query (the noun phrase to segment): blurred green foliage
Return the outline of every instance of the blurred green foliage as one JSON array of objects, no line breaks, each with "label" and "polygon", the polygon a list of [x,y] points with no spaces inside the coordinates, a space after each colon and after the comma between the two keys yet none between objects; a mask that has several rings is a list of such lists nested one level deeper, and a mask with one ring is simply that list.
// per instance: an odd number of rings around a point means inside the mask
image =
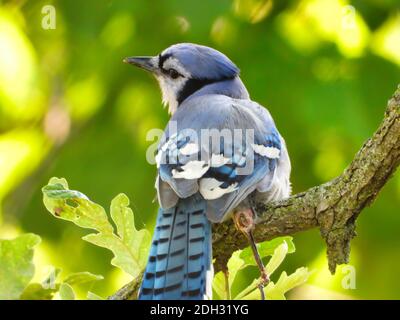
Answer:
[{"label": "blurred green foliage", "polygon": [[[153,230],[156,214],[154,180],[156,169],[145,161],[146,148],[154,141],[146,141],[146,132],[154,127],[163,128],[168,120],[154,79],[121,63],[124,56],[157,54],[166,47],[176,42],[194,42],[212,46],[226,53],[241,69],[242,77],[253,99],[268,107],[288,144],[293,166],[292,180],[294,191],[298,192],[338,175],[380,122],[387,101],[400,81],[400,3],[396,0],[297,0],[147,1],[143,0],[73,1],[60,0],[1,1],[0,12],[0,238],[13,238],[21,233],[32,232],[43,237],[35,252],[37,269],[34,280],[40,281],[48,264],[61,267],[66,274],[83,270],[103,275],[112,281],[98,281],[92,291],[106,297],[130,279],[108,263],[113,255],[79,240],[86,232],[52,218],[43,207],[41,189],[51,176],[64,176],[76,189],[90,194],[92,199],[107,207],[113,195],[123,192],[129,196],[138,227]],[[294,290],[289,298],[399,298],[400,239],[399,235],[400,177],[398,172],[387,185],[371,208],[367,208],[358,220],[358,236],[353,242],[350,262],[356,269],[356,289],[346,289],[341,285],[347,269],[339,269],[336,276],[330,276],[327,270],[324,245],[316,229],[296,236],[297,252],[289,256],[279,269],[292,273],[301,264],[314,271],[307,285]],[[257,269],[249,266],[248,272],[239,274],[232,289],[233,297],[254,279]],[[42,7],[51,4],[56,10],[56,29],[44,29]],[[67,296],[71,293],[66,284],[63,290]]]}]

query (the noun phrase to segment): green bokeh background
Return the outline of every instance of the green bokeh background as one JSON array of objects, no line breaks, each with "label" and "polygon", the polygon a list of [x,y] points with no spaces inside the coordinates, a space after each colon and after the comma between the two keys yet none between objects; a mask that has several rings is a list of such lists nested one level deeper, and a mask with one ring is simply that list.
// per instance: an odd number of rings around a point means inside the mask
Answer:
[{"label": "green bokeh background", "polygon": [[[43,207],[41,189],[52,176],[65,177],[72,188],[81,191],[106,208],[117,193],[124,192],[130,197],[138,228],[153,229],[156,212],[154,180],[157,169],[146,161],[146,150],[154,141],[146,141],[146,133],[153,128],[163,128],[169,119],[162,105],[156,82],[147,74],[123,64],[123,57],[133,55],[154,55],[175,42],[193,42],[212,46],[228,55],[241,69],[241,76],[253,99],[269,109],[288,145],[293,167],[292,181],[294,192],[299,192],[339,175],[362,144],[373,132],[381,121],[387,101],[400,82],[400,3],[396,0],[298,0],[259,0],[147,1],[143,0],[31,1],[0,1],[0,238],[11,238],[21,233],[34,232],[44,239],[36,252],[37,278],[49,264],[62,268],[65,273],[86,270],[106,277],[91,290],[106,297],[130,279],[110,265],[111,253],[79,240],[86,232],[52,217]],[[335,277],[328,274],[324,244],[317,229],[294,236],[297,252],[290,255],[280,269],[292,272],[298,267],[305,266],[314,271],[307,284],[291,292],[289,298],[400,299],[400,209],[400,176],[398,172],[384,188],[375,203],[356,220],[358,237],[353,240],[350,263],[355,269],[339,268]],[[41,22],[47,16],[42,7],[51,4],[56,10],[56,29],[44,29]],[[257,270],[250,269],[234,284],[237,291],[248,283]],[[355,289],[345,289],[341,283],[350,270],[356,273]]]}]

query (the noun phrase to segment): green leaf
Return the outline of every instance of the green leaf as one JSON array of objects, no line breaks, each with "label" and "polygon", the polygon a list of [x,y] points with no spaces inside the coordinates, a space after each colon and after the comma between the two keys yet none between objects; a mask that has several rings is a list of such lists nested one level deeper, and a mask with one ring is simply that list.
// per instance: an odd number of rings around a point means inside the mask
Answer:
[{"label": "green leaf", "polygon": [[48,211],[58,218],[70,221],[83,228],[95,229],[100,232],[113,233],[113,228],[109,221],[105,210],[99,205],[91,201],[83,194],[77,191],[69,190],[67,182],[65,179],[51,178],[48,185],[42,188],[42,191],[44,195],[43,201]]},{"label": "green leaf", "polygon": [[[233,253],[227,264],[228,270],[228,281],[230,290],[237,274],[245,265],[244,261],[240,257],[242,251],[238,250]],[[225,276],[221,271],[214,277],[213,284],[213,289],[221,299],[231,299],[227,295],[225,281]]]},{"label": "green leaf", "polygon": [[266,287],[265,290],[265,294],[268,299],[279,300],[286,300],[285,294],[290,290],[306,282],[309,276],[308,268],[302,267],[296,270],[293,274],[287,276],[286,272],[282,272],[282,273],[277,283]]},{"label": "green leaf", "polygon": [[259,283],[259,279],[257,278],[258,279],[254,279],[252,283],[238,294],[234,299],[235,300],[241,300],[256,289]]},{"label": "green leaf", "polygon": [[[287,253],[291,253],[295,251],[295,247],[291,236],[280,237],[256,245],[259,253],[262,258],[272,255],[272,257],[266,267],[267,273],[272,274],[284,259]],[[227,265],[229,273],[228,280],[230,290],[238,272],[248,266],[257,266],[254,257],[252,249],[250,247],[234,252],[229,260]],[[231,299],[227,296],[224,273],[220,272],[215,275],[213,282],[213,289],[214,291],[220,299]],[[236,299],[243,297],[248,294],[257,287],[258,279],[255,279],[250,285],[235,298]]]},{"label": "green leaf", "polygon": [[[286,300],[285,294],[290,290],[306,282],[310,274],[307,268],[301,267],[296,270],[293,274],[287,276],[286,272],[282,272],[282,273],[277,283],[271,282],[264,288],[264,292],[267,299],[274,300]],[[240,299],[247,300],[256,300],[260,299],[260,293],[258,289],[256,289],[249,294]]]},{"label": "green leaf", "polygon": [[[280,265],[283,261],[289,251],[289,246],[286,238],[278,238],[282,240],[278,246],[274,248],[273,254],[271,258],[265,268],[268,275],[271,276],[274,272]],[[257,290],[255,294],[258,294],[258,298],[260,298],[260,293],[257,287],[260,279],[255,279],[252,283],[236,296],[235,299],[242,299],[246,296],[250,294],[253,290]],[[275,241],[273,247],[279,242]],[[294,246],[292,242],[292,250],[294,250]],[[291,242],[291,239],[288,240]],[[268,251],[264,251],[264,253],[266,252]]]},{"label": "green leaf", "polygon": [[120,268],[134,277],[137,277],[144,268],[146,263],[151,240],[150,234],[146,229],[138,230],[135,228],[133,211],[129,208],[129,200],[126,195],[120,194],[113,199],[111,205],[111,217],[116,225],[117,233],[114,233],[114,229],[108,218],[104,209],[97,204],[91,201],[83,194],[77,191],[69,190],[68,185],[65,179],[52,178],[47,186],[42,189],[44,197],[43,200],[48,211],[58,218],[70,221],[81,227],[95,230],[99,232],[86,235],[83,239],[91,243],[108,249],[112,251],[115,256],[110,263]]},{"label": "green leaf", "polygon": [[123,239],[123,243],[130,249],[129,251],[134,255],[135,259],[138,263],[139,269],[143,269],[147,262],[151,239],[150,233],[145,229],[137,230],[135,227],[133,211],[129,207],[129,198],[124,194],[120,194],[112,200],[111,207],[111,216],[116,225],[118,234],[121,239]]},{"label": "green leaf", "polygon": [[30,283],[25,289],[22,294],[20,298],[22,300],[52,300],[54,296],[56,292],[58,292],[60,284],[56,284],[52,287],[46,287],[39,283]]},{"label": "green leaf", "polygon": [[100,275],[96,275],[89,272],[76,272],[78,273],[73,273],[69,275],[65,278],[63,282],[68,284],[72,286],[74,285],[78,285],[91,283],[105,279],[104,278],[104,277]]},{"label": "green leaf", "polygon": [[61,272],[61,270],[60,268],[56,268],[52,266],[48,273],[44,279],[41,283],[42,287],[46,288],[53,287],[56,283],[56,281],[58,277]]},{"label": "green leaf", "polygon": [[57,278],[61,271],[61,269],[51,266],[41,283],[30,283],[25,289],[20,298],[22,300],[52,300],[54,296],[59,290],[60,284],[56,282]]},{"label": "green leaf", "polygon": [[41,240],[39,236],[32,234],[24,234],[12,240],[0,240],[0,300],[5,300],[9,299],[11,300],[18,299],[21,295],[25,288],[29,283],[34,275],[35,268],[32,262],[34,252],[33,248],[40,243]]},{"label": "green leaf", "polygon": [[90,300],[105,300],[105,299],[98,295],[94,293],[89,291],[87,294],[87,299]]},{"label": "green leaf", "polygon": [[75,294],[73,288],[67,283],[62,283],[60,286],[59,293],[61,300],[75,300]]},{"label": "green leaf", "polygon": [[225,284],[225,276],[223,272],[221,271],[215,275],[213,280],[212,285],[214,291],[213,298],[214,299],[218,300],[219,299],[228,300],[229,298],[227,296]]},{"label": "green leaf", "polygon": [[51,300],[58,291],[60,296],[63,300],[70,300],[74,299],[75,295],[72,290],[73,296],[71,294],[71,290],[73,286],[75,287],[87,284],[91,284],[99,280],[103,280],[103,276],[93,274],[89,272],[81,272],[73,273],[67,276],[62,283],[56,283],[55,281],[61,269],[56,269],[54,268],[50,274],[42,283],[33,283],[28,285],[25,289],[21,296],[21,300]]},{"label": "green leaf", "polygon": [[[279,237],[272,240],[263,242],[264,243],[257,244],[257,248],[259,253],[262,258],[273,255],[276,248],[282,244],[282,243],[286,242],[288,249],[287,253],[291,253],[295,252],[295,247],[291,236],[287,236],[285,237]],[[257,265],[254,258],[253,253],[250,247],[246,247],[248,248],[243,249],[241,255],[240,253],[240,258],[244,261],[246,265],[251,265],[255,266]]]},{"label": "green leaf", "polygon": [[272,275],[274,271],[278,268],[285,258],[287,254],[289,249],[287,244],[285,240],[284,242],[275,249],[274,253],[268,263],[265,267],[266,271],[268,275]]},{"label": "green leaf", "polygon": [[233,253],[227,264],[229,272],[228,282],[229,284],[230,289],[231,288],[234,281],[238,272],[245,266],[245,262],[240,258],[241,251],[240,250]]}]

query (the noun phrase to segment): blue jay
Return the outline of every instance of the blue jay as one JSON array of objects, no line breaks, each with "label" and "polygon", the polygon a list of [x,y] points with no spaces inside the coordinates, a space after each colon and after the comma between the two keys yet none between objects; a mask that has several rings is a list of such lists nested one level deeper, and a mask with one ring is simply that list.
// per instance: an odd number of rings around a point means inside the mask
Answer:
[{"label": "blue jay", "polygon": [[195,44],[184,43],[171,46],[155,57],[125,57],[125,62],[149,71],[157,78],[161,89],[163,102],[168,107],[171,118],[158,147],[156,158],[158,169],[156,188],[160,206],[148,261],[139,293],[139,299],[161,300],[190,299],[211,299],[213,274],[212,261],[211,224],[223,222],[232,216],[237,228],[247,236],[261,272],[260,290],[263,299],[262,286],[268,282],[268,277],[257,251],[252,232],[257,218],[252,205],[255,201],[270,201],[289,197],[291,190],[289,178],[291,167],[286,145],[278,131],[270,114],[266,109],[250,99],[248,92],[239,76],[239,69],[227,56],[212,48]]}]

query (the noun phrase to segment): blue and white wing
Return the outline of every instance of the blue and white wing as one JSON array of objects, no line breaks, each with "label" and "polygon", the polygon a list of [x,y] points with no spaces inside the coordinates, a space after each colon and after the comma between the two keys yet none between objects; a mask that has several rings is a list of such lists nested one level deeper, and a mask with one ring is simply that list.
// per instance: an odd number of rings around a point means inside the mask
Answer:
[{"label": "blue and white wing", "polygon": [[[177,121],[178,129],[176,133],[170,133],[167,128],[164,138],[160,144],[157,156],[159,171],[157,186],[160,204],[164,209],[174,206],[179,198],[186,198],[198,192],[207,200],[207,217],[214,222],[219,222],[225,219],[230,212],[251,193],[257,189],[262,192],[267,192],[272,184],[283,146],[281,138],[268,112],[257,104],[253,102],[228,98],[216,98],[207,100],[193,101],[190,108],[179,110],[172,119]],[[253,130],[254,134],[254,139],[237,144],[235,139],[229,142],[211,146],[203,141],[199,142],[200,131],[208,128],[231,131],[233,136],[234,129]]]},{"label": "blue and white wing", "polygon": [[[265,136],[258,137],[249,147],[245,149],[241,158],[235,156],[232,160],[232,163],[227,164],[209,171],[206,175],[212,176],[213,179],[224,182],[220,187],[225,189],[235,184],[235,190],[214,199],[210,198],[208,202],[208,209],[207,214],[209,219],[214,222],[219,222],[224,220],[230,212],[255,190],[258,189],[262,192],[268,192],[272,186],[277,168],[282,146],[279,134],[275,129],[274,131]],[[250,171],[246,167],[249,161],[253,161],[253,166]],[[203,178],[200,182],[200,193],[204,194],[204,190],[202,190],[202,184]]]}]

